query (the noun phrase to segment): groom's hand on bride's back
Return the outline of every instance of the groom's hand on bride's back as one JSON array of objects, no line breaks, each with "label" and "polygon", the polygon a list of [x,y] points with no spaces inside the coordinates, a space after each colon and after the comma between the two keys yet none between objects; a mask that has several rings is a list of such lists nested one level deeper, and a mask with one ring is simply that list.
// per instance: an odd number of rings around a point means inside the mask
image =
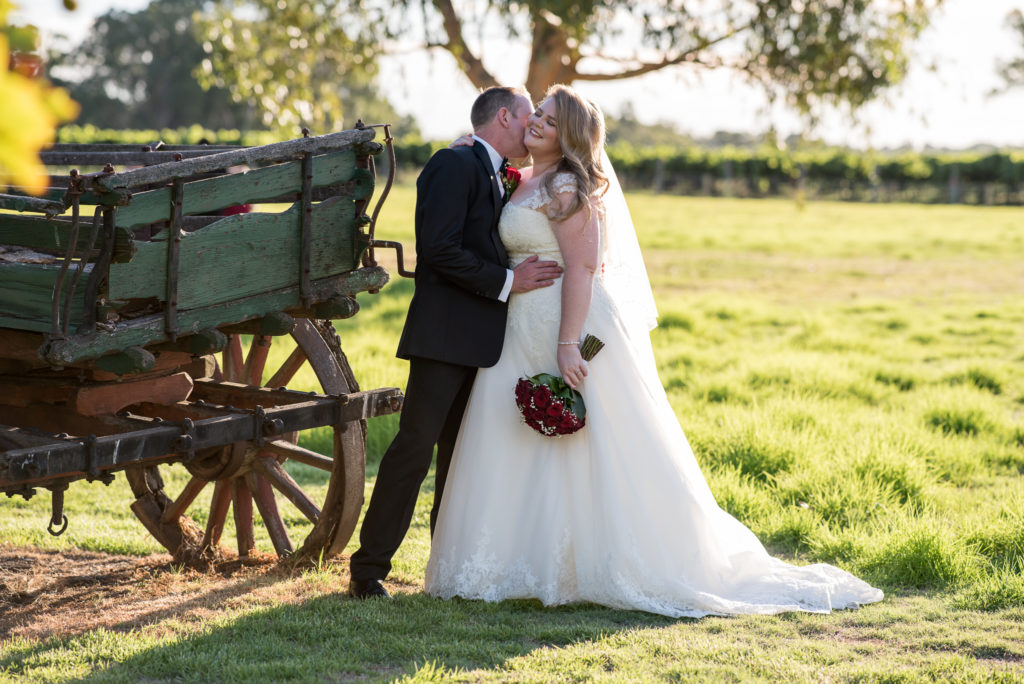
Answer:
[{"label": "groom's hand on bride's back", "polygon": [[557,278],[561,276],[563,269],[554,261],[549,260],[541,261],[537,255],[532,255],[518,265],[513,268],[513,281],[511,293],[521,293],[531,291],[538,288],[551,286]]}]

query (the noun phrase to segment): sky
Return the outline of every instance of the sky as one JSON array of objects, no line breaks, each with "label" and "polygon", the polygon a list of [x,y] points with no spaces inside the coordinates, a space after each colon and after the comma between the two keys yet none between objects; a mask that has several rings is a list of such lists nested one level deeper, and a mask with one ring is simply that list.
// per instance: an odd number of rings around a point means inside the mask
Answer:
[{"label": "sky", "polygon": [[[978,144],[1024,148],[1024,87],[993,97],[988,93],[1000,84],[995,64],[1024,51],[1003,20],[1012,9],[1024,9],[1024,0],[947,0],[915,46],[916,56],[906,81],[860,111],[857,125],[837,112],[826,113],[819,127],[810,133],[830,143],[858,147],[967,147]],[[780,104],[770,108],[761,90],[722,70],[700,73],[675,68],[628,81],[576,84],[609,114],[618,115],[628,103],[641,123],[669,122],[683,132],[701,138],[722,130],[757,134],[774,127],[782,136],[807,131],[806,124]],[[446,140],[468,130],[468,112],[476,92],[445,51],[411,52],[382,61],[381,78],[397,111],[414,115],[425,137]],[[80,0],[77,12],[64,11],[62,0],[14,0],[22,6],[12,18],[35,24],[45,31],[84,37],[93,18],[112,8],[138,10],[149,0]],[[523,81],[526,45],[504,44],[498,36],[484,61],[503,82],[514,84]]]}]

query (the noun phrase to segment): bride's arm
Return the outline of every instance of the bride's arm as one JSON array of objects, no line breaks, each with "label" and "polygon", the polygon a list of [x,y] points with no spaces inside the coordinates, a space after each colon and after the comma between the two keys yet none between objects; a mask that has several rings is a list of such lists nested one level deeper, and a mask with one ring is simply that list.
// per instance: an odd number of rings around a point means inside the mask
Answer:
[{"label": "bride's arm", "polygon": [[[599,229],[597,208],[592,205],[584,208],[553,226],[565,264],[562,278],[561,305],[561,317],[557,355],[559,370],[564,380],[575,389],[587,374],[587,363],[582,357],[576,343],[581,339],[592,296],[593,280],[599,257]],[[559,197],[560,201],[568,201],[567,194]]]}]

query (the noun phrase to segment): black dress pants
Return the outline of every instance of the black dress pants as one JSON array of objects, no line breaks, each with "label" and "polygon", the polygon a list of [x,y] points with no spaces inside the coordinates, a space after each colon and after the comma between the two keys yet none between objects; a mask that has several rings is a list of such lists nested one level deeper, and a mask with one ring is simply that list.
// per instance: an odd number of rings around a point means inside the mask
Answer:
[{"label": "black dress pants", "polygon": [[438,447],[434,501],[430,516],[431,534],[434,529],[453,450],[477,368],[414,357],[410,361],[410,370],[398,432],[382,459],[369,505],[360,530],[360,547],[350,560],[351,576],[355,580],[385,579],[391,568],[391,560],[408,530],[421,485],[430,468],[435,443]]}]

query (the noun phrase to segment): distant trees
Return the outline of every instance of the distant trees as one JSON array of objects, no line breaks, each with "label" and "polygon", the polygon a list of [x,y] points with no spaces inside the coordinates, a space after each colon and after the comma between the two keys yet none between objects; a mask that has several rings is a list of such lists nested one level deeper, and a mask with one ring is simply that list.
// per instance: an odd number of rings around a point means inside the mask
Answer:
[{"label": "distant trees", "polygon": [[[320,133],[351,127],[359,117],[369,124],[383,121],[396,123],[399,118],[385,98],[379,93],[376,82],[378,46],[374,35],[367,27],[368,15],[364,12],[350,22],[344,3],[326,0],[224,0],[213,4],[197,20],[206,54],[198,74],[205,87],[226,89],[234,99],[249,102],[259,109],[262,124],[269,128],[294,128],[305,125]],[[411,121],[405,120],[402,130],[414,130]]]},{"label": "distant trees", "polygon": [[168,128],[198,123],[211,128],[250,128],[260,124],[258,113],[251,103],[234,101],[226,88],[203,89],[192,74],[206,55],[193,29],[192,14],[202,6],[204,0],[155,0],[143,9],[135,12],[114,9],[98,17],[84,40],[66,51],[52,54],[50,70],[56,81],[64,85],[83,107],[79,122],[110,128]]},{"label": "distant trees", "polygon": [[[385,100],[377,96],[372,67],[347,68],[346,64],[358,62],[359,47],[350,41],[339,41],[335,34],[329,35],[332,47],[326,48],[316,41],[327,35],[318,16],[302,14],[302,1],[290,0],[284,8],[261,16],[249,11],[250,20],[236,19],[220,29],[240,31],[235,58],[229,62],[205,51],[201,29],[208,29],[222,7],[234,6],[223,0],[152,0],[145,8],[134,12],[114,9],[98,17],[82,43],[50,55],[50,71],[55,81],[65,86],[83,109],[77,122],[107,128],[146,129],[176,128],[196,124],[212,129],[278,129],[294,137],[303,125],[316,134],[351,126],[356,116],[395,122],[400,119]],[[277,31],[296,40],[296,50],[287,57],[287,66],[277,60],[273,41],[259,41],[259,30]],[[249,28],[264,22],[266,26],[249,34]],[[203,8],[211,14],[200,15]]]}]

